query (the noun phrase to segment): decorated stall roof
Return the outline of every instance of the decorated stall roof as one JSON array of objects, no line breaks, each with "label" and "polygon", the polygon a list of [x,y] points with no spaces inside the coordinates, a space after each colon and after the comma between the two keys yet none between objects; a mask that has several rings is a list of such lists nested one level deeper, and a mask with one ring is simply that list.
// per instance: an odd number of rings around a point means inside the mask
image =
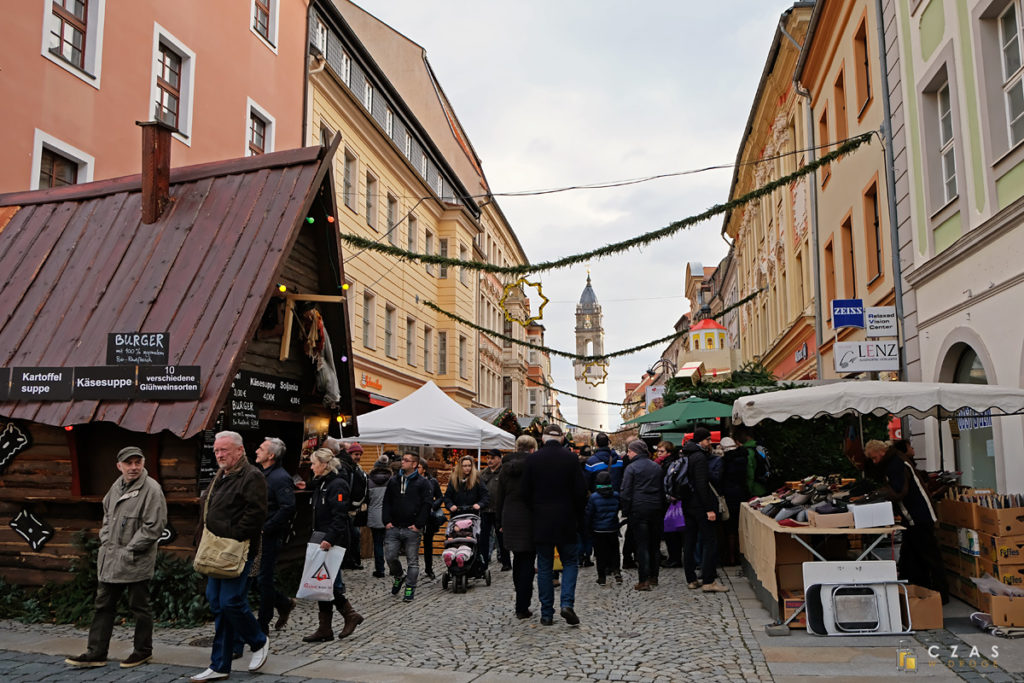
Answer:
[{"label": "decorated stall roof", "polygon": [[165,430],[186,439],[213,425],[244,353],[266,307],[285,261],[316,201],[321,221],[334,214],[328,169],[338,140],[330,148],[313,147],[175,169],[170,172],[170,204],[154,223],[142,224],[142,175],[137,175],[48,190],[0,195],[0,300],[7,302],[0,313],[0,365],[16,380],[20,368],[58,369],[104,366],[108,361],[108,334],[123,331],[157,331],[169,334],[167,365],[198,368],[196,398],[175,401],[87,399],[0,402],[0,415],[53,426],[105,421],[135,432],[156,433]]}]

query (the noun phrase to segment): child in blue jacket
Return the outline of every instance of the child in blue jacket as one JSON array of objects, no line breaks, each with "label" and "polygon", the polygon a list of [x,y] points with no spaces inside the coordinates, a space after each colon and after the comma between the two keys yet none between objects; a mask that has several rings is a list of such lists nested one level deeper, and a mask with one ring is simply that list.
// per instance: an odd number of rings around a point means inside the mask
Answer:
[{"label": "child in blue jacket", "polygon": [[612,573],[617,583],[622,583],[619,561],[619,537],[618,528],[619,494],[613,490],[610,474],[606,471],[597,473],[595,491],[589,498],[585,509],[584,527],[586,532],[593,540],[595,559],[598,576],[597,583],[602,586],[606,584],[606,576]]}]

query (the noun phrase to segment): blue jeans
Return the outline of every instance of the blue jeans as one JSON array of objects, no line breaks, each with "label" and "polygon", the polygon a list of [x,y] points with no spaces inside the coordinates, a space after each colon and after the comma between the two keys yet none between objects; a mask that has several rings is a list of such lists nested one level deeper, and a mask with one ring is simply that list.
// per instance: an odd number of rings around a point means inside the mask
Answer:
[{"label": "blue jeans", "polygon": [[[416,588],[419,571],[418,557],[421,538],[421,533],[405,527],[393,527],[386,530],[385,541],[385,558],[392,577],[405,577],[406,586]],[[403,572],[399,556],[400,552],[404,552],[407,562],[407,569]]]},{"label": "blue jeans", "polygon": [[253,559],[248,559],[240,576],[233,579],[207,578],[206,596],[215,621],[215,633],[212,649],[210,669],[223,673],[229,673],[231,669],[233,645],[236,635],[255,652],[264,646],[267,638],[261,630],[256,618],[248,607],[247,590]]},{"label": "blue jeans", "polygon": [[537,568],[538,596],[541,606],[541,617],[553,618],[554,612],[554,597],[553,574],[554,551],[556,546],[563,566],[561,581],[560,608],[573,608],[578,571],[578,545],[574,542],[555,545],[547,544],[537,544]]}]

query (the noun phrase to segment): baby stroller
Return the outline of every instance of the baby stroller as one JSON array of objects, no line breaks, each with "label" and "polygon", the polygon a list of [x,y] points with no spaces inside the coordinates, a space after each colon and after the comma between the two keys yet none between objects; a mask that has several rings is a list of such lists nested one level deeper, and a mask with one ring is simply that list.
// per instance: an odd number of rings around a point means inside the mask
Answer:
[{"label": "baby stroller", "polygon": [[465,593],[470,578],[483,578],[487,586],[491,586],[491,573],[486,568],[478,548],[481,525],[480,516],[473,514],[455,515],[450,519],[446,528],[446,535],[442,560],[446,566],[446,571],[442,578],[442,588],[446,590],[451,582],[454,593]]}]

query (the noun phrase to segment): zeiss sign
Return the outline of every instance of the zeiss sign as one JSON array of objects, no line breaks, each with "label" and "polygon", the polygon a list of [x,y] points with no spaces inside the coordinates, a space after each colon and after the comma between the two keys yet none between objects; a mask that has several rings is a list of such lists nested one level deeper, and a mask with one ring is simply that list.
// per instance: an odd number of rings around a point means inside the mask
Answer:
[{"label": "zeiss sign", "polygon": [[832,318],[833,328],[836,330],[848,327],[864,328],[864,307],[862,299],[837,299],[831,301],[832,307]]}]

